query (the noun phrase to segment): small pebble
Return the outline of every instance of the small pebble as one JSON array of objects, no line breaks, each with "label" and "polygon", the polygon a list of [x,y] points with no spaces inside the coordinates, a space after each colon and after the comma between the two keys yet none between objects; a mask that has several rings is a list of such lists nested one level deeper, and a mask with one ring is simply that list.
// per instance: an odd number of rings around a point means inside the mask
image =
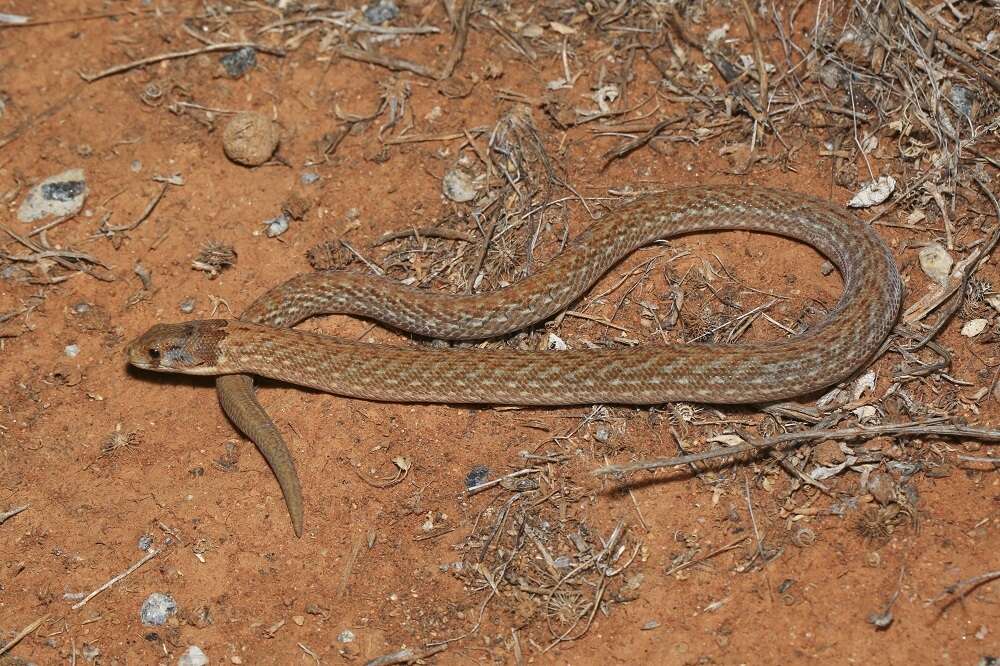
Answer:
[{"label": "small pebble", "polygon": [[65,355],[70,358],[74,358],[78,355],[80,351],[80,347],[75,344],[71,344],[65,346],[64,351]]},{"label": "small pebble", "polygon": [[546,346],[549,351],[566,351],[568,347],[564,340],[556,334],[550,332],[548,335]]},{"label": "small pebble", "polygon": [[366,6],[363,11],[366,20],[373,25],[378,25],[394,19],[399,16],[400,11],[393,0],[379,0]]},{"label": "small pebble", "polygon": [[960,85],[953,85],[948,95],[951,102],[960,113],[968,118],[972,117],[972,111],[977,94],[974,90]]},{"label": "small pebble", "polygon": [[488,479],[490,471],[488,467],[484,465],[474,465],[468,473],[465,480],[466,488],[470,488],[478,485],[484,482]]},{"label": "small pebble", "polygon": [[461,203],[470,201],[474,199],[476,195],[476,188],[473,176],[469,174],[466,170],[460,167],[454,167],[445,173],[442,182],[442,192],[450,200]]},{"label": "small pebble", "polygon": [[225,70],[227,75],[234,79],[240,78],[255,67],[257,63],[256,50],[251,47],[244,47],[220,57],[220,62]]},{"label": "small pebble", "polygon": [[649,620],[642,626],[642,630],[645,631],[652,630],[660,627],[662,625],[658,621],[654,620]]},{"label": "small pebble", "polygon": [[544,31],[543,27],[537,24],[527,24],[522,28],[521,33],[522,36],[529,39],[536,39],[541,37],[544,35]]},{"label": "small pebble", "polygon": [[130,162],[130,170],[134,173],[139,173],[142,169],[142,162],[137,159]]},{"label": "small pebble", "polygon": [[852,400],[857,401],[866,392],[874,391],[876,384],[876,375],[872,370],[864,374],[854,382],[852,393]]},{"label": "small pebble", "polygon": [[868,424],[872,424],[877,422],[879,416],[878,411],[873,405],[864,405],[851,411],[856,415],[860,423],[867,425]]},{"label": "small pebble", "polygon": [[1000,294],[990,294],[985,297],[985,301],[996,311],[1000,314]]},{"label": "small pebble", "polygon": [[837,88],[841,83],[843,76],[841,68],[834,63],[830,62],[823,66],[819,71],[819,78],[823,84],[832,90]]},{"label": "small pebble", "polygon": [[940,243],[930,243],[922,248],[918,254],[920,265],[925,274],[939,284],[946,286],[954,261],[945,248]]},{"label": "small pebble", "polygon": [[896,485],[891,476],[882,472],[875,472],[869,478],[867,484],[867,490],[879,504],[885,506],[896,500]]},{"label": "small pebble", "polygon": [[270,238],[273,238],[281,235],[287,231],[289,227],[289,218],[283,213],[280,215],[264,222],[266,235]]},{"label": "small pebble", "polygon": [[177,666],[206,666],[210,663],[208,657],[200,647],[193,645],[188,647],[187,651],[178,659]]},{"label": "small pebble", "polygon": [[257,166],[269,160],[276,149],[280,139],[279,128],[271,119],[258,113],[242,112],[235,115],[226,126],[223,133],[223,145],[226,155],[234,162],[247,166]]},{"label": "small pebble", "polygon": [[153,543],[153,536],[150,534],[143,534],[138,541],[138,549],[142,551],[148,551]]},{"label": "small pebble", "polygon": [[310,185],[316,182],[320,179],[320,175],[317,173],[308,171],[301,174],[300,180],[303,185]]},{"label": "small pebble", "polygon": [[95,645],[84,642],[81,652],[86,661],[93,662],[99,657],[101,653],[99,648]]},{"label": "small pebble", "polygon": [[92,306],[86,302],[82,301],[70,306],[74,314],[79,315],[89,312]]},{"label": "small pebble", "polygon": [[968,337],[975,337],[982,333],[989,323],[987,319],[980,318],[978,319],[974,319],[969,321],[964,324],[961,330],[961,335]]},{"label": "small pebble", "polygon": [[195,310],[196,304],[196,298],[187,298],[180,302],[179,307],[180,311],[185,314],[191,314]]},{"label": "small pebble", "polygon": [[877,613],[870,613],[867,619],[869,623],[875,626],[876,629],[881,630],[885,630],[893,623],[894,619],[891,609],[887,609],[885,612]]},{"label": "small pebble", "polygon": [[442,117],[444,113],[440,106],[434,106],[424,117],[425,121],[433,123]]},{"label": "small pebble", "polygon": [[162,626],[166,623],[167,619],[177,612],[177,606],[173,598],[168,595],[156,592],[149,595],[143,603],[140,612],[140,619],[145,626]]},{"label": "small pebble", "polygon": [[891,195],[895,188],[896,182],[894,178],[890,176],[880,176],[875,180],[868,183],[849,201],[847,205],[854,208],[865,208],[880,204],[886,200]]},{"label": "small pebble", "polygon": [[601,443],[607,443],[610,438],[610,431],[606,428],[602,427],[595,430],[594,436],[597,441]]},{"label": "small pebble", "polygon": [[348,629],[344,629],[337,637],[337,641],[341,643],[348,643],[353,642],[356,638],[355,633]]},{"label": "small pebble", "polygon": [[31,222],[48,217],[61,217],[75,214],[82,209],[88,190],[83,169],[76,168],[68,170],[45,179],[29,191],[18,212],[18,219],[24,222]]},{"label": "small pebble", "polygon": [[312,201],[300,195],[292,193],[287,196],[281,205],[281,212],[294,220],[302,220],[312,207]]}]

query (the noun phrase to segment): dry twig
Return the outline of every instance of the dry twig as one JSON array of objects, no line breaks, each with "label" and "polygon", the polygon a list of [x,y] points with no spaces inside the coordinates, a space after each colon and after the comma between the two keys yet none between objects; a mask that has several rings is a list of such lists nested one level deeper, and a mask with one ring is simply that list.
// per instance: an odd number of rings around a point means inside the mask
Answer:
[{"label": "dry twig", "polygon": [[935,603],[945,600],[940,609],[941,613],[945,612],[950,606],[957,602],[961,601],[974,590],[980,586],[995,580],[1000,579],[1000,570],[987,572],[967,579],[960,580],[946,587],[943,593],[930,602]]},{"label": "dry twig", "polygon": [[116,583],[123,579],[135,571],[151,559],[159,554],[161,550],[154,548],[150,548],[148,552],[139,560],[124,571],[110,579],[87,595],[83,599],[76,603],[70,608],[77,610],[85,605],[100,593],[110,588]]},{"label": "dry twig", "polygon": [[47,613],[28,625],[14,636],[12,639],[0,648],[0,656],[2,656],[15,646],[22,640],[33,632],[50,617]]},{"label": "dry twig", "polygon": [[90,74],[83,72],[78,72],[81,78],[89,83],[136,68],[168,60],[187,58],[206,53],[238,50],[244,48],[252,48],[257,51],[280,57],[286,56],[284,51],[251,42],[232,42],[234,43],[213,44],[203,47],[185,51],[164,53],[132,61],[111,67],[96,73]]},{"label": "dry twig", "polygon": [[0,513],[0,525],[1,525],[11,518],[24,511],[30,507],[30,505],[22,505],[24,506],[15,507],[7,511]]},{"label": "dry twig", "polygon": [[681,466],[712,459],[732,457],[749,451],[763,451],[782,448],[786,445],[798,445],[805,442],[830,439],[834,440],[869,439],[880,436],[908,437],[923,436],[964,438],[991,443],[1000,442],[1000,430],[957,425],[930,425],[913,422],[904,424],[840,429],[816,429],[792,433],[786,433],[758,441],[746,442],[730,447],[714,448],[703,452],[668,458],[651,459],[628,464],[610,465],[595,469],[592,473],[600,475],[624,474],[633,472]]},{"label": "dry twig", "polygon": [[365,666],[390,666],[396,664],[404,664],[421,660],[426,659],[447,649],[447,645],[436,645],[422,649],[405,648],[398,651],[381,656],[368,661]]}]

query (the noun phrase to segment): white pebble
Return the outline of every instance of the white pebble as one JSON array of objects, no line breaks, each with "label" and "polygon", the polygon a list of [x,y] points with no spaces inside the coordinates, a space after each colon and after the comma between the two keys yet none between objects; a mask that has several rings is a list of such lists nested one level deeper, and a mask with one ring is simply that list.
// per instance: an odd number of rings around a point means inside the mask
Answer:
[{"label": "white pebble", "polygon": [[272,219],[268,220],[263,223],[266,228],[266,235],[270,238],[276,237],[286,232],[289,227],[289,219],[284,213]]},{"label": "white pebble", "polygon": [[470,201],[476,197],[476,188],[473,176],[463,169],[459,167],[454,167],[445,173],[442,183],[442,192],[450,200],[461,203]]},{"label": "white pebble", "polygon": [[200,647],[192,645],[187,650],[178,660],[178,666],[206,666],[210,663],[208,657]]},{"label": "white pebble", "polygon": [[879,204],[885,201],[891,195],[895,188],[896,184],[895,179],[890,176],[880,176],[879,178],[865,185],[850,201],[847,205],[854,208],[865,208]]},{"label": "white pebble", "polygon": [[984,331],[988,324],[988,319],[979,318],[968,321],[964,324],[961,330],[962,335],[969,338],[976,337]]},{"label": "white pebble", "polygon": [[23,222],[31,222],[48,217],[61,217],[75,214],[82,209],[87,196],[88,190],[83,169],[76,168],[68,170],[45,179],[29,191],[18,212],[18,219]]},{"label": "white pebble", "polygon": [[858,400],[866,391],[874,391],[876,383],[876,374],[872,371],[868,371],[855,381],[852,394],[854,400]]},{"label": "white pebble", "polygon": [[995,310],[1000,313],[1000,294],[990,294],[985,297],[985,301]]},{"label": "white pebble", "polygon": [[945,248],[941,245],[937,243],[930,243],[921,249],[919,253],[919,259],[922,270],[933,280],[941,285],[947,284],[948,280],[954,261]]},{"label": "white pebble", "polygon": [[168,595],[162,593],[154,592],[148,596],[142,605],[140,612],[140,618],[143,624],[147,626],[161,626],[165,624],[168,618],[176,613],[177,609],[176,602]]}]

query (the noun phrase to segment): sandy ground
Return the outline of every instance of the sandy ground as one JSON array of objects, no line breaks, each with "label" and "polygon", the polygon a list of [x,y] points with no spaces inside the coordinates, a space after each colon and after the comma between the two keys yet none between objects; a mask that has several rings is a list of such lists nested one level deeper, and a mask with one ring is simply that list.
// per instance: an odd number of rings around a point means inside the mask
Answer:
[{"label": "sandy ground", "polygon": [[[560,128],[539,105],[510,102],[512,90],[537,101],[564,72],[563,43],[571,45],[577,81],[559,92],[565,109],[598,106],[590,97],[598,80],[632,72],[627,108],[656,93],[657,69],[599,39],[589,18],[553,29],[555,9],[517,10],[546,28],[531,61],[482,15],[474,15],[467,47],[454,75],[444,83],[343,58],[322,47],[320,33],[291,46],[286,41],[323,23],[257,35],[257,29],[281,18],[263,3],[238,4],[221,18],[222,3],[0,1],[0,11],[44,19],[106,13],[115,15],[0,30],[0,184],[5,226],[21,236],[37,226],[15,218],[29,187],[68,168],[83,168],[90,194],[81,213],[34,240],[87,253],[106,265],[83,274],[50,261],[0,263],[0,311],[20,313],[4,321],[0,348],[0,511],[29,506],[0,525],[0,646],[42,620],[0,663],[175,663],[194,644],[216,664],[354,663],[463,636],[427,659],[433,663],[984,663],[1000,655],[1000,583],[985,584],[945,607],[947,586],[998,569],[1000,480],[993,467],[957,464],[956,454],[990,456],[991,447],[960,439],[876,438],[853,449],[884,456],[874,467],[900,480],[892,461],[923,465],[908,481],[912,512],[875,537],[858,526],[875,505],[850,469],[826,481],[832,496],[801,487],[770,458],[695,474],[686,469],[630,477],[629,485],[592,476],[602,464],[678,453],[673,431],[698,451],[725,428],[695,427],[667,410],[566,408],[518,410],[370,403],[265,382],[260,395],[295,455],[306,496],[306,534],[295,539],[277,486],[261,455],[225,420],[209,379],[153,375],[125,367],[124,344],[156,322],[236,315],[262,291],[309,267],[305,252],[318,243],[340,237],[377,263],[405,245],[372,246],[381,233],[460,220],[459,229],[475,234],[468,206],[442,197],[440,180],[459,156],[487,146],[487,131],[514,107],[528,114],[559,170],[583,197],[607,197],[609,190],[686,183],[754,183],[846,202],[854,192],[835,183],[825,130],[791,124],[782,129],[790,153],[768,132],[756,148],[764,158],[740,170],[746,116],[703,142],[663,141],[603,166],[602,154],[625,139],[595,133],[593,123]],[[740,232],[683,238],[637,252],[593,287],[600,294],[655,257],[662,257],[636,291],[615,293],[587,312],[614,322],[650,344],[660,335],[642,323],[642,301],[664,304],[676,279],[709,273],[749,310],[768,300],[760,291],[788,296],[767,312],[783,324],[814,321],[835,302],[841,285],[813,250],[785,240]],[[527,543],[518,591],[494,595],[475,568],[483,534],[513,494],[502,487],[465,497],[466,476],[481,464],[492,477],[537,465],[541,487],[524,502],[546,502],[530,515],[552,554],[580,555],[579,541],[599,550],[618,524],[627,525],[618,575],[604,582],[591,570],[568,582],[567,595],[530,593],[529,562],[543,570],[541,550]],[[969,387],[930,375],[912,393],[982,427],[997,423],[997,400],[969,397],[995,379],[998,345],[958,335],[968,312],[957,316],[937,338],[954,354],[947,373]],[[283,58],[258,52],[256,68],[237,80],[223,74],[218,52],[159,62],[88,83],[79,75],[151,55],[203,47],[184,28],[212,41],[255,41],[288,51]],[[252,110],[276,119],[282,136],[277,159],[251,170],[226,159],[221,140],[228,115],[217,111]],[[453,37],[440,2],[404,2],[395,25],[438,25],[442,33],[387,41],[383,51],[423,63],[444,61]],[[442,140],[392,144],[378,140],[387,115],[356,124],[325,160],[324,137],[345,128],[345,114],[372,115],[385,89],[409,82],[405,113],[381,138],[428,135]],[[907,282],[907,305],[929,290],[914,245],[938,236],[880,225]],[[588,225],[587,213],[571,194],[547,220],[533,259],[539,265],[558,252],[564,224],[571,237]],[[415,343],[369,323],[336,316],[307,323],[303,328],[377,342]],[[555,331],[572,346],[620,337],[620,330],[568,316]],[[209,241],[235,248],[237,262],[213,278],[191,264]],[[309,201],[309,211],[278,238],[267,238],[263,225],[293,196]],[[154,592],[171,595],[179,610],[162,626],[143,626],[139,607]],[[767,420],[759,409],[703,409],[695,421],[730,420],[755,431]],[[684,313],[719,308],[704,280],[686,279]],[[157,554],[79,609],[78,598],[141,560],[144,534]],[[796,461],[804,469],[845,460],[839,445],[829,441]],[[690,27],[699,36],[728,19],[737,38],[746,33],[737,8]],[[128,225],[140,217],[173,174],[181,177],[133,230],[101,235],[101,224]],[[889,353],[873,364],[881,397],[902,357]],[[784,331],[758,319],[742,339],[777,339]],[[981,199],[954,213],[991,222],[989,203]],[[654,118],[686,113],[685,102],[660,99]],[[505,344],[538,346],[549,332],[541,328]],[[0,253],[23,256],[29,250],[4,234]],[[809,1],[798,18],[799,38],[817,14]],[[770,24],[763,29],[767,51],[781,52]],[[863,182],[864,162],[851,160],[853,182]],[[601,584],[608,586],[595,613],[588,605]],[[429,270],[410,261],[394,277]],[[999,282],[994,264],[985,264],[979,275]],[[467,249],[458,262],[473,263],[479,250]],[[526,464],[522,450],[548,458]],[[982,235],[970,223],[963,243]],[[655,111],[651,104],[617,122]],[[932,203],[927,226],[940,226]],[[883,219],[906,220],[902,207]],[[894,167],[874,155],[875,170]],[[455,288],[442,277],[430,288]],[[517,266],[525,249],[513,244]]]}]

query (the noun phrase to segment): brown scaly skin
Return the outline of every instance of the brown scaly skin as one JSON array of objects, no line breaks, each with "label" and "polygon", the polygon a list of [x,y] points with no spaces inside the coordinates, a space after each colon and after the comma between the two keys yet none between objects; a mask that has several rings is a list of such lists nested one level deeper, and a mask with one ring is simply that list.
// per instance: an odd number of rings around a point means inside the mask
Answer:
[{"label": "brown scaly skin", "polygon": [[[252,378],[246,375],[224,375],[217,378],[217,390],[222,407],[229,418],[241,431],[249,435],[265,458],[279,482],[296,536],[301,538],[304,520],[304,501],[293,459],[279,432],[257,401],[254,392]],[[218,374],[213,363],[221,353],[219,344],[225,338],[228,322],[223,319],[178,325],[156,325],[131,343],[127,351],[129,363],[143,369],[166,372],[185,372],[189,374]]]},{"label": "brown scaly skin", "polygon": [[[587,230],[543,270],[510,287],[481,295],[461,296],[412,289],[382,279],[342,272],[298,275],[259,298],[238,321],[215,320],[155,326],[129,346],[129,360],[135,365],[157,371],[229,375],[218,380],[220,399],[233,420],[264,452],[281,484],[297,533],[301,533],[301,495],[291,458],[276,429],[255,400],[247,374],[257,374],[347,396],[388,401],[546,405],[601,403],[652,404],[678,400],[712,403],[757,403],[798,396],[843,380],[864,365],[883,342],[898,315],[902,288],[893,258],[876,233],[836,206],[810,197],[754,187],[682,188],[642,199],[611,214]],[[805,334],[773,343],[730,345],[652,345],[631,349],[543,352],[468,350],[443,351],[359,344],[283,329],[317,313],[340,312],[362,315],[410,332],[452,339],[478,339],[516,330],[557,313],[575,300],[607,270],[635,248],[666,236],[719,229],[748,229],[792,237],[815,247],[841,269],[845,293],[828,318]]]}]

